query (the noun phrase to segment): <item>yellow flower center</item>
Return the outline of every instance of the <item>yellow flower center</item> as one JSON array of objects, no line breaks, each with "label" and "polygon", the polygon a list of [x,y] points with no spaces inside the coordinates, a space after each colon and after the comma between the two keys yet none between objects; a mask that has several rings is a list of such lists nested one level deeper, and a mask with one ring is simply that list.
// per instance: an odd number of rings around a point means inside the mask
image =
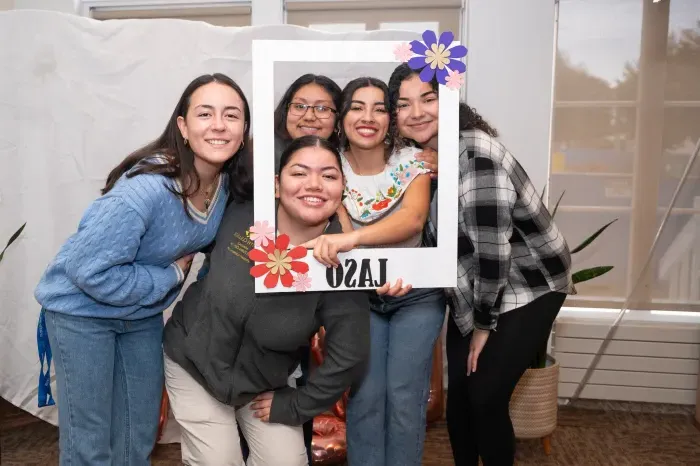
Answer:
[{"label": "yellow flower center", "polygon": [[275,274],[284,275],[289,270],[291,270],[291,266],[292,258],[287,256],[287,251],[281,251],[276,249],[273,253],[268,254],[268,258],[270,261],[266,263],[266,267],[270,269],[270,273]]},{"label": "yellow flower center", "polygon": [[445,66],[449,64],[450,60],[449,58],[451,54],[450,50],[446,50],[444,44],[434,44],[431,46],[431,50],[426,51],[425,56],[426,54],[425,63],[431,66],[431,69],[439,68],[441,70],[445,68]]}]

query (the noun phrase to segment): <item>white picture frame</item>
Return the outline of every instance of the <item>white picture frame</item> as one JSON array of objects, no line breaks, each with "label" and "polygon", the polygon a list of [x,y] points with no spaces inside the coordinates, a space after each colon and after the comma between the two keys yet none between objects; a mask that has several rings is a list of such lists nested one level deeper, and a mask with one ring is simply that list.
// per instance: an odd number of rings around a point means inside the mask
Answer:
[{"label": "white picture frame", "polygon": [[[304,291],[337,291],[355,289],[375,289],[385,281],[393,283],[399,278],[414,288],[442,288],[455,287],[457,279],[457,251],[458,215],[457,193],[459,166],[459,121],[458,114],[460,91],[441,86],[439,94],[439,148],[437,197],[438,205],[437,246],[422,248],[363,248],[339,254],[341,265],[338,269],[328,269],[314,259],[311,251],[301,260],[309,265],[310,286],[305,287]],[[318,41],[296,40],[252,40],[252,79],[253,87],[252,130],[255,143],[254,178],[254,214],[256,222],[268,222],[276,232],[274,181],[275,174],[274,147],[275,142],[273,112],[276,105],[274,87],[274,65],[281,62],[340,63],[401,63],[395,56],[394,50],[402,41]],[[274,288],[266,288],[261,277],[255,281],[255,293],[295,292],[300,290],[294,286],[286,287],[278,283]]]}]

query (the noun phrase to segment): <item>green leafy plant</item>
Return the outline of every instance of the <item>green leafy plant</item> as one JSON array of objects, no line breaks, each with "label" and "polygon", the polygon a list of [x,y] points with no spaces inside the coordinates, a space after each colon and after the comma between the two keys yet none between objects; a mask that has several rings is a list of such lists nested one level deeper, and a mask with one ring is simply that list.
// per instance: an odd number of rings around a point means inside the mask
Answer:
[{"label": "green leafy plant", "polygon": [[[591,280],[607,273],[614,267],[607,265],[593,267],[581,270],[573,273],[572,278],[574,285]],[[609,227],[619,219],[614,219],[601,227],[583,241],[576,247],[570,251],[572,255],[581,251],[590,245],[594,241]],[[540,349],[530,367],[533,368],[545,368],[547,361],[547,347],[548,339],[541,343]],[[556,203],[551,215],[553,219],[565,192],[563,191]],[[541,197],[544,198],[544,190]]]},{"label": "green leafy plant", "polygon": [[10,245],[19,237],[26,225],[26,223],[24,223],[11,237],[5,247],[0,254],[0,263],[2,260],[5,252]]}]

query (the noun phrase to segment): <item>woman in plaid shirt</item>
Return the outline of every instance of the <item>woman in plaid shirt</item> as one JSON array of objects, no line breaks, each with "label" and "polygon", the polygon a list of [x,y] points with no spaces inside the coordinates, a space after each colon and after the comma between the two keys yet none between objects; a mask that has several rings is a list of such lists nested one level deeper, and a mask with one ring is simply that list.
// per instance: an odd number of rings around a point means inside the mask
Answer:
[{"label": "woman in plaid shirt", "polygon": [[[509,401],[516,384],[548,337],[550,330],[567,294],[573,293],[570,253],[566,242],[522,167],[496,138],[497,132],[466,104],[460,104],[458,287],[446,290],[452,312],[448,322],[447,347],[449,390],[446,415],[455,464],[476,466],[480,457],[485,466],[514,464],[515,438],[509,414]],[[405,63],[395,69],[389,82],[390,102],[399,135],[423,147],[438,150],[438,82],[425,83]],[[435,242],[436,198],[426,227],[425,240]],[[425,160],[431,169],[438,170],[434,153],[433,160]]]}]

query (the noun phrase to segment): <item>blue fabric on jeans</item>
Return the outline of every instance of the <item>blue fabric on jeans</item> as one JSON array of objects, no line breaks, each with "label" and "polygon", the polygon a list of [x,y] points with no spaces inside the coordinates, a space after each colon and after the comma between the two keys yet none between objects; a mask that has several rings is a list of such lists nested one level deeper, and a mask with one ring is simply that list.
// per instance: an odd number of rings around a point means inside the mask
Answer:
[{"label": "blue fabric on jeans", "polygon": [[45,317],[56,372],[59,424],[60,466],[80,466],[123,465],[135,466],[150,465],[150,455],[156,440],[163,384],[163,367],[162,344],[163,318],[161,314],[138,320],[105,319],[73,316],[46,310]]},{"label": "blue fabric on jeans", "polygon": [[420,466],[426,427],[426,416],[433,348],[443,325],[445,313],[445,300],[442,290],[418,289],[400,298],[372,298],[370,323],[371,341],[370,358],[367,372],[361,383],[353,387],[347,409],[348,466]]},{"label": "blue fabric on jeans", "polygon": [[[47,333],[45,319],[45,310],[41,308],[37,329],[37,342],[40,364],[40,372],[38,390],[38,407],[42,407],[56,405],[52,393],[50,376],[51,370],[52,354],[49,339]],[[43,366],[46,362],[46,368]]]}]

